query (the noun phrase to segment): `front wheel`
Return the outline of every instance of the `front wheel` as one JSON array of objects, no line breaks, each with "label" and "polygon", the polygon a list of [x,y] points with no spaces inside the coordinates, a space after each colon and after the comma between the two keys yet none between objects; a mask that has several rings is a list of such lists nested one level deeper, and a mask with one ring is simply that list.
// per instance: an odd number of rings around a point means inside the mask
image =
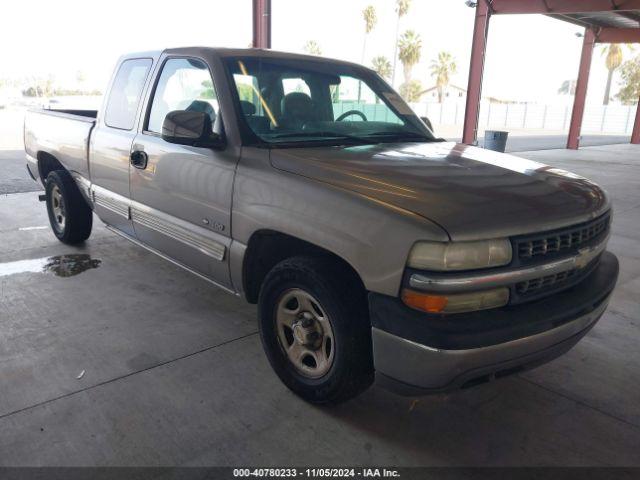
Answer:
[{"label": "front wheel", "polygon": [[261,339],[267,356],[275,372],[287,387],[304,399],[313,403],[338,403],[352,398],[367,388],[373,381],[370,326],[366,310],[362,304],[366,297],[352,285],[343,285],[346,274],[328,259],[304,257],[294,257],[281,262],[270,271],[261,288],[258,309]]},{"label": "front wheel", "polygon": [[92,211],[69,173],[64,170],[57,170],[49,173],[46,180],[45,188],[47,209],[51,227],[56,237],[62,242],[68,244],[77,244],[86,240],[90,235],[92,228]]}]

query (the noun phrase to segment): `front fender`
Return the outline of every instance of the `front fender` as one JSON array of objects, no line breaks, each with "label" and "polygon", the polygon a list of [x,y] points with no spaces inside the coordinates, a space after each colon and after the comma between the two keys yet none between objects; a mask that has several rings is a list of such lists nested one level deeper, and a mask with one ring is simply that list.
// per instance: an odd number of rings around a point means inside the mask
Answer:
[{"label": "front fender", "polygon": [[[342,258],[353,267],[360,276],[367,290],[390,295],[397,295],[409,250],[417,240],[449,241],[448,234],[438,225],[416,214],[357,193],[298,175],[278,170],[269,165],[267,149],[245,148],[236,174],[232,216],[232,232],[234,240],[245,246],[254,232],[261,230],[270,230],[286,234],[308,242],[329,251]],[[232,272],[242,268],[236,256],[232,254],[231,261]]]}]

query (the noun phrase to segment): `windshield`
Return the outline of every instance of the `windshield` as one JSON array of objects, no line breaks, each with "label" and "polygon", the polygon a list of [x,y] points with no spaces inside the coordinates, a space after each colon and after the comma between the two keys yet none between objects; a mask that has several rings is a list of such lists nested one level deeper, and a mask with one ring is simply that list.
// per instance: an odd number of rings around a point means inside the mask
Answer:
[{"label": "windshield", "polygon": [[375,74],[363,68],[322,60],[279,59],[248,57],[243,58],[231,57],[226,59],[226,65],[236,87],[237,107],[241,112],[244,132],[250,143],[265,144],[272,146],[299,146],[303,144],[359,144],[404,141],[435,141],[435,137],[399,96]]}]

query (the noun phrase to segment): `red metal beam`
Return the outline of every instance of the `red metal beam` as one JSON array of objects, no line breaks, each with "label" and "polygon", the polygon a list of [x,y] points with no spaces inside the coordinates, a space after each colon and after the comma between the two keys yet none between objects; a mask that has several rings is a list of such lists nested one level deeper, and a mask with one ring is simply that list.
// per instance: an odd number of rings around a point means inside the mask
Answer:
[{"label": "red metal beam", "polygon": [[640,144],[640,98],[637,106],[635,119],[631,137],[631,143],[634,144]]},{"label": "red metal beam", "polygon": [[253,0],[253,48],[271,48],[271,0]]},{"label": "red metal beam", "polygon": [[491,0],[491,14],[564,14],[615,11],[640,10],[640,0]]},{"label": "red metal beam", "polygon": [[485,0],[479,0],[476,9],[470,64],[468,85],[465,112],[462,142],[466,144],[472,145],[476,144],[480,106],[482,81],[490,14],[489,8]]},{"label": "red metal beam", "polygon": [[640,28],[602,28],[597,33],[596,42],[601,43],[640,43]]},{"label": "red metal beam", "polygon": [[567,149],[577,149],[579,146],[579,140],[585,105],[586,94],[592,57],[595,41],[595,33],[590,29],[586,29],[584,37],[578,76],[570,125],[567,144]]}]

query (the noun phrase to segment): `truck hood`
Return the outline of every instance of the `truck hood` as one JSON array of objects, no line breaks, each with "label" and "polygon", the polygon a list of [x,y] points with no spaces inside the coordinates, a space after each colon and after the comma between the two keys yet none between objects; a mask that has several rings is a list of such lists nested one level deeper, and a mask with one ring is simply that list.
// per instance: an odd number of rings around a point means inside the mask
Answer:
[{"label": "truck hood", "polygon": [[452,240],[470,240],[514,235],[549,230],[588,220],[606,211],[609,206],[605,192],[589,180],[560,169],[510,155],[449,142],[411,143],[281,149],[271,149],[271,162],[275,168],[330,184],[420,215],[438,224],[446,230]]}]

